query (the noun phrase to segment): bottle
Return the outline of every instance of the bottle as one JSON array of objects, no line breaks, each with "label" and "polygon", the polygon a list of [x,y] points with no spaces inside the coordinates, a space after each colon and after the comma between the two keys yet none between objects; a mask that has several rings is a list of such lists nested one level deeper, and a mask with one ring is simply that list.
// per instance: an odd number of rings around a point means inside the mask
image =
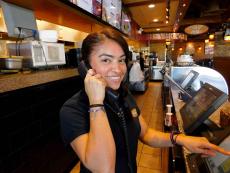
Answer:
[{"label": "bottle", "polygon": [[168,113],[166,113],[165,120],[165,126],[170,127],[172,126],[172,115],[174,115],[170,112]]}]

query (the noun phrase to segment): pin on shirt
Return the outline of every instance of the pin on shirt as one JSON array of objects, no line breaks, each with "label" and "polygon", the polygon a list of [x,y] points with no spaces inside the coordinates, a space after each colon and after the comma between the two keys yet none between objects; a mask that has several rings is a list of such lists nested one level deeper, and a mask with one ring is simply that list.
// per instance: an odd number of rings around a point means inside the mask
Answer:
[{"label": "pin on shirt", "polygon": [[131,109],[131,113],[133,118],[136,118],[138,115],[136,108],[132,108],[134,109]]}]

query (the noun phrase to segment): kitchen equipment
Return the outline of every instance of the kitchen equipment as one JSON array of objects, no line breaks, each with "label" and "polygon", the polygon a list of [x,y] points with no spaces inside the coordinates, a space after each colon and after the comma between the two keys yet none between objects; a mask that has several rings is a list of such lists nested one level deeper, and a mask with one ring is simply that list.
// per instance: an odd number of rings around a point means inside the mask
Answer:
[{"label": "kitchen equipment", "polygon": [[188,55],[180,55],[177,59],[177,63],[175,63],[179,66],[190,66],[194,65],[194,60],[193,62],[192,56]]},{"label": "kitchen equipment", "polygon": [[17,70],[22,69],[22,58],[0,58],[0,69],[9,70]]},{"label": "kitchen equipment", "polygon": [[37,41],[26,41],[28,42],[23,42],[19,44],[21,45],[16,46],[16,43],[9,43],[7,44],[9,55],[16,55],[16,52],[19,52],[21,56],[25,57],[24,58],[23,62],[23,66],[27,68],[37,68],[47,66],[62,65],[66,64],[65,57],[64,44],[58,43],[52,43]]},{"label": "kitchen equipment", "polygon": [[49,42],[57,42],[58,38],[58,32],[55,30],[40,30],[39,33],[39,37],[40,41]]},{"label": "kitchen equipment", "polygon": [[78,65],[82,57],[81,52],[81,48],[72,48],[74,49],[70,49],[67,53],[66,51],[66,66],[71,67],[78,67]]}]

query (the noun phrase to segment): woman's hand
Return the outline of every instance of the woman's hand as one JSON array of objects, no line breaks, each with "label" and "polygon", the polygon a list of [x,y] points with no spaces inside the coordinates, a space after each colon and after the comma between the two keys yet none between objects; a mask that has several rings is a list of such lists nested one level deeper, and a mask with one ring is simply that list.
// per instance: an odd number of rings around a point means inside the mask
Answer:
[{"label": "woman's hand", "polygon": [[105,95],[105,91],[106,83],[102,76],[100,74],[96,74],[94,70],[93,69],[89,69],[86,76],[84,81],[85,89],[85,90],[87,94],[89,99],[90,105],[95,104],[103,104],[104,99]]},{"label": "woman's hand", "polygon": [[191,152],[195,153],[199,153],[202,154],[203,157],[214,156],[216,155],[216,151],[217,152],[221,153],[225,155],[229,155],[230,157],[230,151],[227,151],[222,148],[211,143],[204,137],[200,137],[186,136],[182,134],[180,134],[177,138],[177,143],[184,146],[186,148]]}]

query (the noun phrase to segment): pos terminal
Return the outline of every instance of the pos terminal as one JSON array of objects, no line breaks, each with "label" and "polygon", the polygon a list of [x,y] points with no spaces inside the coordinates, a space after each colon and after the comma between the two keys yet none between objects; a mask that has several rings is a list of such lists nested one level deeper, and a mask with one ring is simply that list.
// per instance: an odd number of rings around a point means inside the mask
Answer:
[{"label": "pos terminal", "polygon": [[[206,82],[198,91],[193,98],[186,103],[180,110],[181,115],[183,122],[183,126],[185,133],[195,135],[201,135],[207,138],[211,142],[224,148],[227,150],[230,150],[230,127],[221,127],[215,124],[211,121],[207,121],[208,117],[224,103],[228,99],[228,95],[211,85]],[[190,154],[186,156],[186,159],[191,172],[196,173],[230,173],[230,157],[217,153],[216,157],[204,158],[199,154]]]}]

